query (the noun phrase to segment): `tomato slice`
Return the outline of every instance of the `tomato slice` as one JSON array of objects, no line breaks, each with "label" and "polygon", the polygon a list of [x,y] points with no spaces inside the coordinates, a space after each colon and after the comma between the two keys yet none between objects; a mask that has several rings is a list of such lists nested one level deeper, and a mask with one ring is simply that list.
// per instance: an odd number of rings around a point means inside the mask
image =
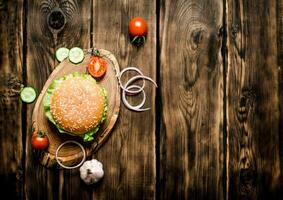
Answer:
[{"label": "tomato slice", "polygon": [[93,56],[90,60],[90,61],[87,67],[88,71],[92,76],[96,78],[100,78],[104,76],[106,72],[107,68],[107,64],[106,60],[101,57],[95,56]]}]

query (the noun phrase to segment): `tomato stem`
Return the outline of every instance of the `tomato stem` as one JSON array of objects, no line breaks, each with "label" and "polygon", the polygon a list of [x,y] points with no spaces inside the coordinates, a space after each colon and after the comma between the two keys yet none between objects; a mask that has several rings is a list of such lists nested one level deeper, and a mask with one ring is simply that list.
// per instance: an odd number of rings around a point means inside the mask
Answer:
[{"label": "tomato stem", "polygon": [[95,49],[93,48],[91,53],[92,55],[100,57],[100,53],[98,49]]},{"label": "tomato stem", "polygon": [[41,137],[42,137],[47,134],[47,132],[40,130],[39,129],[38,136]]},{"label": "tomato stem", "polygon": [[135,36],[131,41],[131,43],[137,46],[140,46],[144,44],[146,40],[145,36]]}]

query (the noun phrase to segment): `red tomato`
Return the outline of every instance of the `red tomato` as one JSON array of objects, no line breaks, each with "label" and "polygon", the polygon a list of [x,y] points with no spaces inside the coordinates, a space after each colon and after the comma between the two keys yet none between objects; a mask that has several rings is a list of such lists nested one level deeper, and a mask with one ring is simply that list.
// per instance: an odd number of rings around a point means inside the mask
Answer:
[{"label": "red tomato", "polygon": [[106,60],[101,57],[97,56],[93,56],[90,60],[90,61],[87,67],[88,71],[92,76],[96,78],[100,78],[105,75],[107,67],[107,63]]},{"label": "red tomato", "polygon": [[33,133],[31,140],[31,144],[34,149],[42,150],[46,149],[49,145],[49,140],[45,132],[41,131],[37,132],[39,133]]},{"label": "red tomato", "polygon": [[129,32],[130,36],[134,37],[137,36],[145,36],[147,33],[147,25],[146,21],[142,18],[138,17],[136,17],[132,19],[131,20],[129,23]]}]

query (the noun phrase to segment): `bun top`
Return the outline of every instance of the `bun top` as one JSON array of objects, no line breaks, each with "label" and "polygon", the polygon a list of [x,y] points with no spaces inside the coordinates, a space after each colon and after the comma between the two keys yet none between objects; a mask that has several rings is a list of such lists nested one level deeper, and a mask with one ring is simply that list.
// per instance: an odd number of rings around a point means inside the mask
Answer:
[{"label": "bun top", "polygon": [[50,111],[55,121],[62,129],[75,135],[81,135],[87,132],[96,127],[99,123],[103,115],[105,98],[102,93],[102,89],[99,85],[92,81],[81,77],[75,77],[63,81],[54,91],[51,97]]}]

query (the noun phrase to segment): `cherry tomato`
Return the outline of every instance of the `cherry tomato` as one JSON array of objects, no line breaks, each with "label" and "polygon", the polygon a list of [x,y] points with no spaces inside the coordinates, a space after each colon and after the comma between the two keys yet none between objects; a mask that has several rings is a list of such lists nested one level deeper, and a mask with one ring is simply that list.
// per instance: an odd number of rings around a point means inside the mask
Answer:
[{"label": "cherry tomato", "polygon": [[46,149],[49,145],[49,141],[48,137],[45,132],[41,131],[40,131],[36,133],[33,133],[31,140],[31,144],[34,149],[42,150]]},{"label": "cherry tomato", "polygon": [[101,57],[97,56],[93,56],[90,60],[90,61],[87,67],[88,71],[92,76],[96,78],[100,78],[105,75],[107,68],[107,63],[105,59]]},{"label": "cherry tomato", "polygon": [[145,36],[147,33],[147,24],[145,20],[143,18],[139,17],[136,17],[132,19],[131,20],[129,23],[129,33],[131,37],[140,36]]}]

